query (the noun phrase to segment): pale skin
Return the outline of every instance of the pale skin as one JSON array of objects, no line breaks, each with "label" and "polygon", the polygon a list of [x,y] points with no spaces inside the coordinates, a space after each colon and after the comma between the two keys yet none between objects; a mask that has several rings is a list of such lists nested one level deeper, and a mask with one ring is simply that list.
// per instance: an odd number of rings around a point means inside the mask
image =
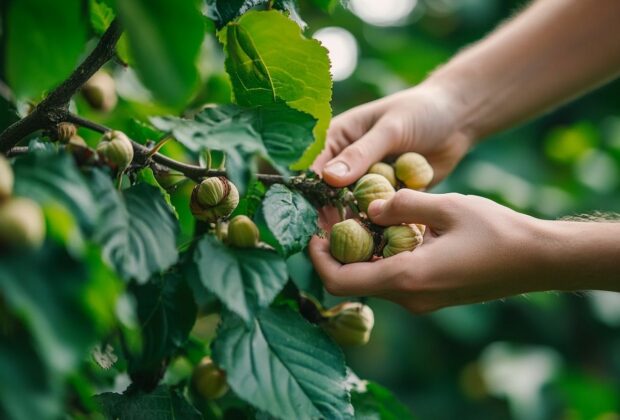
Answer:
[{"label": "pale skin", "polygon": [[[620,75],[620,0],[538,0],[477,44],[463,51],[418,86],[385,98],[352,109],[335,118],[328,132],[327,146],[313,166],[331,186],[346,186],[355,182],[374,163],[388,156],[414,151],[425,155],[435,170],[434,184],[446,177],[473,145],[487,136],[534,117]],[[429,225],[424,244],[414,251],[370,262],[342,265],[331,257],[327,240],[314,237],[310,245],[310,256],[328,291],[341,296],[377,296],[395,301],[414,313],[422,313],[448,306],[485,301],[533,291],[620,290],[620,223],[597,223],[542,220],[518,213],[484,198],[457,194],[434,194],[401,189],[391,200],[370,203],[369,218],[379,225],[418,223]],[[334,221],[332,212],[326,211],[323,218],[327,228]]]}]

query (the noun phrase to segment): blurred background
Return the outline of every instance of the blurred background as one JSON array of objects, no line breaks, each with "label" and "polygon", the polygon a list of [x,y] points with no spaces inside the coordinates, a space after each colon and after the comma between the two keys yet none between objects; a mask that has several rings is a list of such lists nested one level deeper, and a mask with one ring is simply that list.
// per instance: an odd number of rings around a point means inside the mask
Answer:
[{"label": "blurred background", "polygon": [[[347,353],[351,366],[361,377],[377,381],[394,391],[420,419],[486,418],[543,419],[620,419],[620,294],[589,292],[581,294],[537,293],[496,302],[445,309],[430,315],[414,316],[392,304],[376,300],[370,302],[376,313],[376,328],[369,346]],[[549,219],[591,211],[620,212],[620,81],[616,81],[541,118],[494,137],[477,147],[447,180],[434,190],[482,195],[522,212]],[[489,0],[350,0],[351,12],[339,8],[331,17],[309,8],[300,14],[308,24],[308,33],[321,40],[330,51],[334,82],[334,114],[421,82],[432,69],[518,11],[526,1]]]}]

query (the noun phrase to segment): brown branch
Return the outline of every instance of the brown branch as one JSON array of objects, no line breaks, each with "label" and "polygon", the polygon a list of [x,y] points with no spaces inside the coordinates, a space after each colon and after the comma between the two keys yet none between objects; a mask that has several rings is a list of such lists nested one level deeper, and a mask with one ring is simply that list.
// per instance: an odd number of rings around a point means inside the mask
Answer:
[{"label": "brown branch", "polygon": [[66,119],[70,99],[92,75],[114,56],[116,44],[122,33],[119,22],[114,20],[99,41],[96,47],[71,75],[47,96],[31,113],[10,126],[0,134],[0,152],[6,152],[14,146],[25,137],[37,131],[52,127]]}]

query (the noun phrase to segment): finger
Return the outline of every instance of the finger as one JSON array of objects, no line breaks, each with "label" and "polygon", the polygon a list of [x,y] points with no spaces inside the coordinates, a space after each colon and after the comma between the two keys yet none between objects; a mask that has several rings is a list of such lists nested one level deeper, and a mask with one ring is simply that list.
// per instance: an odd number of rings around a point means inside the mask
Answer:
[{"label": "finger", "polygon": [[329,251],[329,240],[314,237],[311,241],[309,247],[309,253],[316,270],[323,281],[326,289],[331,293],[337,296],[368,296],[388,293],[395,290],[394,283],[403,273],[405,253],[397,255],[389,259],[342,265],[332,257]]},{"label": "finger", "polygon": [[337,116],[333,119],[328,130],[327,135],[326,146],[313,163],[312,168],[316,173],[322,173],[324,166],[349,145],[361,137],[375,124],[379,107],[372,103],[356,107]]},{"label": "finger", "polygon": [[365,134],[360,138],[347,147],[337,156],[326,164],[322,174],[325,181],[329,184],[336,187],[343,187],[352,184],[364,174],[372,164],[379,161],[388,154],[389,154],[394,143],[394,130],[388,120],[382,119]]},{"label": "finger", "polygon": [[390,200],[376,200],[371,203],[368,210],[368,215],[373,222],[380,225],[389,226],[404,223],[416,223],[433,226],[435,229],[446,225],[449,220],[447,213],[448,207],[455,205],[446,194],[432,194],[406,189],[400,189]]}]

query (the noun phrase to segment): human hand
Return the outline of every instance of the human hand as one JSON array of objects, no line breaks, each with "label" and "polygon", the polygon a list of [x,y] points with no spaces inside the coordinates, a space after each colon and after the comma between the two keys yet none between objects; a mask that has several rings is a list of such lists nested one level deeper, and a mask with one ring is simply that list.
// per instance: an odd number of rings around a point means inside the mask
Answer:
[{"label": "human hand", "polygon": [[331,185],[341,187],[352,184],[366,172],[371,165],[390,155],[414,151],[424,155],[433,167],[435,173],[434,184],[443,179],[454,167],[468,150],[472,140],[461,128],[459,103],[439,87],[427,85],[421,85],[416,87],[352,109],[334,118],[328,131],[326,147],[313,165],[313,169],[323,176],[324,180]]},{"label": "human hand", "polygon": [[395,301],[414,313],[422,313],[448,306],[485,301],[536,290],[549,290],[551,286],[548,282],[553,270],[546,269],[539,242],[542,221],[516,212],[481,197],[456,194],[432,194],[402,189],[390,201],[376,200],[369,206],[369,216],[375,223],[386,226],[404,223],[418,223],[427,225],[424,243],[414,251],[401,253],[392,257],[368,262],[342,265],[330,256],[328,240],[315,237],[310,244],[310,256],[328,291],[336,295],[375,296]]}]

